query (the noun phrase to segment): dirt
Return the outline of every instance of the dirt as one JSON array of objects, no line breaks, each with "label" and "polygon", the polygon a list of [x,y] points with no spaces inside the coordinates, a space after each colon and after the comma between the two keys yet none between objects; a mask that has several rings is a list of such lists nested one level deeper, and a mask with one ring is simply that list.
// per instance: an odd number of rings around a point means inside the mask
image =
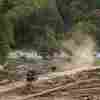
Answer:
[{"label": "dirt", "polygon": [[100,100],[100,80],[99,76],[100,72],[96,70],[98,69],[99,71],[100,67],[98,65],[98,67],[96,66],[92,67],[84,65],[86,66],[81,67],[78,65],[80,67],[75,68],[71,70],[67,70],[64,72],[59,72],[46,74],[43,76],[38,80],[34,82],[33,83],[33,87],[31,91],[27,90],[26,85],[26,81],[20,81],[11,83],[3,84],[5,85],[0,85],[0,100]]}]

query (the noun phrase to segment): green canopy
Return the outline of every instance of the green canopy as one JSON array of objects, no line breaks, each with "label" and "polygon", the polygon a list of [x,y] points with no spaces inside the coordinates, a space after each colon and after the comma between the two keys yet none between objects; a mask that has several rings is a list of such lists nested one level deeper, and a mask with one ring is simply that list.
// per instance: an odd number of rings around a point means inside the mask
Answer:
[{"label": "green canopy", "polygon": [[100,9],[100,0],[96,0],[96,8],[99,9]]}]

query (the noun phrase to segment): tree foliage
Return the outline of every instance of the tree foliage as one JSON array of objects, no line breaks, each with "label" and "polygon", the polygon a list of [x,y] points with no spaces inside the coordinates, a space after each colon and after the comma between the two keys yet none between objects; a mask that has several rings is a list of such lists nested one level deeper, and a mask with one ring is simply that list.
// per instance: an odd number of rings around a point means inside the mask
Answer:
[{"label": "tree foliage", "polygon": [[68,16],[72,19],[70,20],[76,21],[80,21],[81,20],[89,17],[93,11],[93,9],[94,11],[96,7],[95,4],[95,0],[90,1],[92,0],[56,0],[58,10],[63,19],[66,19],[67,15]]},{"label": "tree foliage", "polygon": [[[36,50],[40,54],[41,51],[45,51],[45,52],[48,56],[48,50],[50,50],[52,48],[58,48],[58,44],[59,40],[61,40],[63,36],[63,23],[60,21],[58,16],[56,16],[56,15],[51,9],[47,8],[37,8],[39,9],[35,8],[37,9],[33,10],[33,14],[32,12],[29,16],[23,16],[18,19],[16,24],[15,31],[16,35],[15,33],[17,47],[31,48]],[[21,45],[19,45],[19,43],[24,43]]]},{"label": "tree foliage", "polygon": [[[50,7],[49,0],[0,0],[0,49],[1,47],[0,52],[1,57],[0,59],[5,58],[11,47],[15,46],[17,48],[31,48],[37,51],[41,55],[46,55],[47,56],[48,54],[53,55],[52,51],[53,52],[58,52],[61,47],[60,43],[61,43],[64,38],[64,26],[65,28],[65,29],[70,28],[71,30],[73,26],[77,27],[81,29],[83,26],[79,24],[77,26],[77,23],[84,22],[88,21],[86,22],[92,23],[87,27],[90,28],[95,22],[95,17],[93,14],[94,8],[95,10],[95,5],[94,0],[55,0],[54,8],[48,8]],[[45,54],[43,53],[41,54],[41,52],[48,52]],[[57,8],[57,12],[55,12],[55,8]],[[5,60],[0,60],[1,61],[0,63]]]},{"label": "tree foliage", "polygon": [[27,0],[0,0],[0,63],[3,64],[10,49],[11,45],[14,45],[14,30],[13,32],[14,28],[14,23],[17,18],[21,15],[24,15],[26,11],[27,13],[32,10],[33,6],[32,4],[32,0],[28,0],[28,3]]},{"label": "tree foliage", "polygon": [[100,0],[96,0],[96,8],[99,9],[100,7]]}]

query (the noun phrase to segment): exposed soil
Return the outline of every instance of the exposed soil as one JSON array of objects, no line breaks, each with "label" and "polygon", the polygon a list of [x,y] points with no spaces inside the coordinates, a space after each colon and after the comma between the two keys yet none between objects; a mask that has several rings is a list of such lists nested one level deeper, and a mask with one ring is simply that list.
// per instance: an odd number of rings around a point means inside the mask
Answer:
[{"label": "exposed soil", "polygon": [[46,75],[46,74],[43,76],[38,80],[34,82],[33,81],[33,86],[31,90],[28,90],[28,88],[26,88],[26,81],[22,81],[10,82],[12,83],[5,81],[3,85],[2,83],[0,86],[0,100],[100,100],[100,71],[99,73],[100,68],[99,66],[97,67],[91,67],[87,65],[88,66],[78,67],[71,70],[67,70],[64,72],[60,72],[50,73]]}]

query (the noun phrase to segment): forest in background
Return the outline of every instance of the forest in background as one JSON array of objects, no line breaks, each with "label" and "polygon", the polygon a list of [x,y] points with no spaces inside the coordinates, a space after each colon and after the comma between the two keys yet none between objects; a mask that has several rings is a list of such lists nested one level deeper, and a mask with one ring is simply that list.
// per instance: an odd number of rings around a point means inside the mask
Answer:
[{"label": "forest in background", "polygon": [[[72,49],[68,49],[70,48],[69,46],[65,47],[61,44],[66,40],[70,40],[70,38],[74,38],[76,44],[79,46],[81,42],[86,33],[94,38],[96,43],[99,44],[100,35],[99,34],[99,28],[100,22],[99,24],[100,17],[96,15],[96,5],[94,0],[67,0],[0,0],[0,63],[3,64],[6,60],[7,55],[10,51],[18,49],[23,49],[23,48],[28,50],[31,49],[36,51],[40,55],[44,57],[42,58],[46,58],[47,56],[48,55],[52,57],[56,51],[59,55],[60,50],[64,50],[65,51],[71,56],[75,55],[74,54]],[[77,38],[79,35],[75,33],[82,33],[82,39],[81,38]],[[72,45],[70,42],[66,42],[71,46]],[[76,38],[73,37],[77,36],[76,37]],[[99,47],[95,48],[98,49],[98,48]]]}]

